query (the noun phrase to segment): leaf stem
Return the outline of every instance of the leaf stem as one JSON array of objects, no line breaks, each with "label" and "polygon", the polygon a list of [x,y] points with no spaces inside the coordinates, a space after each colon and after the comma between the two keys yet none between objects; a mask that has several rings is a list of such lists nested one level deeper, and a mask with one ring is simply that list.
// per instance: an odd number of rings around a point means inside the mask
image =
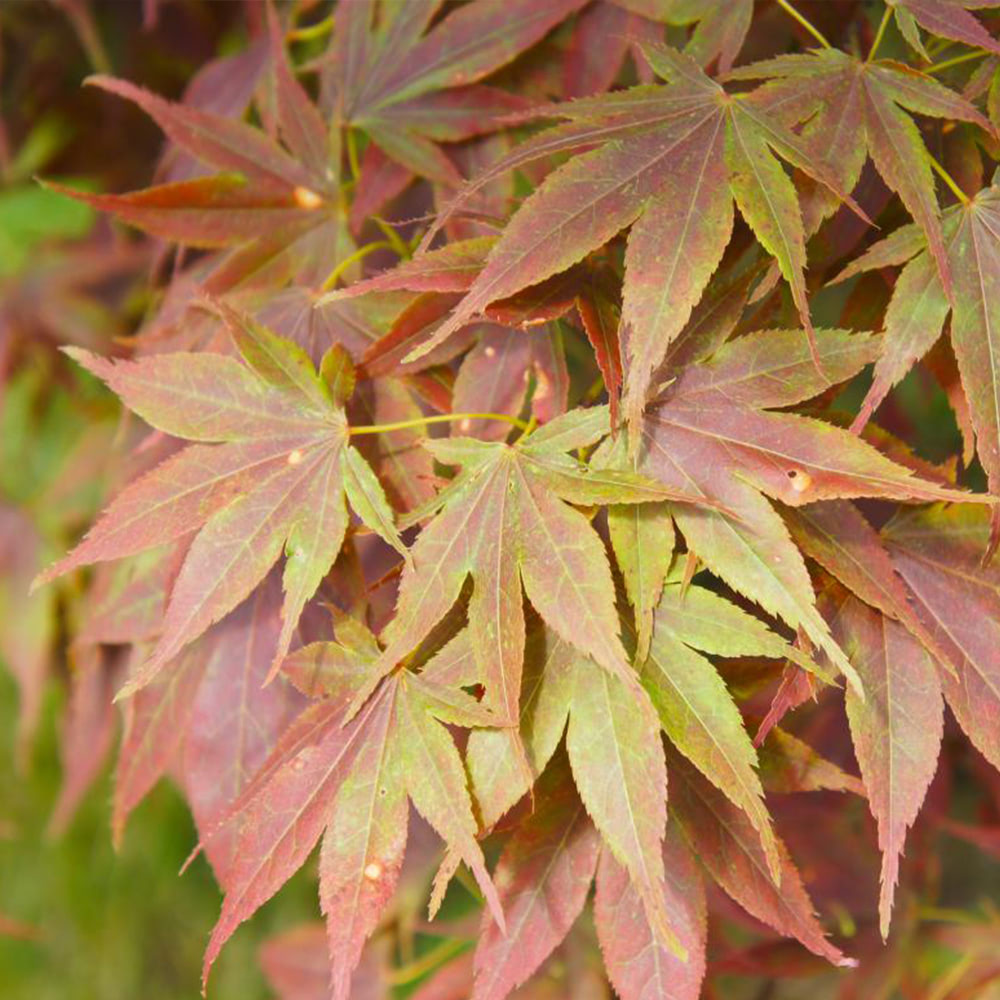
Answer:
[{"label": "leaf stem", "polygon": [[329,33],[334,28],[334,15],[332,14],[313,24],[302,27],[297,27],[287,32],[286,39],[291,42],[301,42],[315,40]]},{"label": "leaf stem", "polygon": [[881,43],[889,21],[893,13],[893,8],[887,3],[875,37],[866,59],[866,64],[872,61]]},{"label": "leaf stem", "polygon": [[354,426],[349,428],[349,435],[381,433],[407,429],[432,424],[464,420],[496,420],[506,422],[526,432],[529,425],[526,421],[505,414],[485,412],[483,413],[456,413],[430,416],[383,424]]},{"label": "leaf stem", "polygon": [[383,249],[395,251],[395,247],[387,241],[376,241],[365,245],[339,262],[322,284],[321,291],[327,292],[333,289],[338,281],[350,266],[362,260],[373,252]]},{"label": "leaf stem", "polygon": [[414,961],[408,964],[389,971],[385,975],[386,982],[392,986],[400,986],[412,983],[445,962],[449,958],[468,947],[467,942],[460,939],[446,938],[437,945]]},{"label": "leaf stem", "polygon": [[413,252],[409,244],[404,241],[390,224],[380,217],[375,215],[368,217],[376,224],[392,247],[402,260],[408,260],[412,258]]},{"label": "leaf stem", "polygon": [[353,127],[347,125],[346,132],[346,144],[349,166],[350,166],[352,179],[356,182],[360,177],[361,172],[355,133]]},{"label": "leaf stem", "polygon": [[822,47],[828,49],[832,47],[830,43],[820,31],[791,5],[787,0],[776,0],[777,4],[817,40]]},{"label": "leaf stem", "polygon": [[982,58],[988,54],[982,50],[971,51],[944,61],[926,67],[923,71],[928,74],[932,74],[943,71],[972,60]]},{"label": "leaf stem", "polygon": [[957,183],[939,162],[928,152],[927,153],[929,164],[963,205],[969,205],[970,199]]}]

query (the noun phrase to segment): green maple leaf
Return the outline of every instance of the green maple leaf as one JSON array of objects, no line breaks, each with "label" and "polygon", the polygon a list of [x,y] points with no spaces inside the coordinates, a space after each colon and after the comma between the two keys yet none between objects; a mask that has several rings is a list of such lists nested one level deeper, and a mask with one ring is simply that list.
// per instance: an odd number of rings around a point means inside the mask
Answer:
[{"label": "green maple leaf", "polygon": [[648,503],[668,499],[685,503],[689,495],[629,471],[593,469],[566,454],[569,450],[589,447],[609,432],[607,407],[573,411],[555,419],[513,445],[462,438],[426,441],[426,447],[442,463],[460,466],[461,472],[422,513],[434,515],[411,548],[412,563],[403,571],[395,616],[384,633],[386,647],[377,665],[376,676],[390,670],[418,644],[455,604],[468,576],[474,585],[468,608],[469,630],[489,702],[508,725],[517,722],[525,637],[522,584],[530,602],[554,630],[619,678],[631,680],[633,674],[620,640],[613,586],[605,548],[585,516],[568,504]]}]

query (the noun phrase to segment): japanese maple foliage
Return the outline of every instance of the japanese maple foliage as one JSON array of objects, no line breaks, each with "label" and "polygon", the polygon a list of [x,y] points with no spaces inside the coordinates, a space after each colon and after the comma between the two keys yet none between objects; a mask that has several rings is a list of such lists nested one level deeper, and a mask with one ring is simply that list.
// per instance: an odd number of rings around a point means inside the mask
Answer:
[{"label": "japanese maple foliage", "polygon": [[[289,1000],[378,996],[423,977],[417,996],[674,998],[727,997],[731,977],[815,976],[817,996],[977,997],[1000,977],[996,956],[934,971],[906,962],[942,929],[923,917],[949,897],[935,881],[942,829],[977,840],[952,785],[975,772],[981,827],[1000,826],[1000,625],[1000,223],[999,0],[370,0],[260,4],[247,50],[209,63],[179,102],[106,74],[87,82],[148,114],[167,138],[155,183],[136,191],[96,193],[51,180],[49,188],[112,215],[156,244],[160,289],[134,336],[101,353],[72,345],[65,353],[120,398],[125,471],[79,544],[36,579],[36,587],[70,575],[87,596],[72,638],[78,705],[110,743],[112,696],[126,718],[115,775],[114,836],[161,775],[180,784],[225,900],[205,955],[204,980],[228,938],[318,852],[318,900],[327,925],[276,937],[262,958],[277,991]],[[919,427],[934,400],[954,454],[926,451]],[[11,516],[10,560],[37,569],[38,556]],[[58,807],[61,825],[98,764],[90,763]],[[413,933],[444,943],[415,959]]]}]

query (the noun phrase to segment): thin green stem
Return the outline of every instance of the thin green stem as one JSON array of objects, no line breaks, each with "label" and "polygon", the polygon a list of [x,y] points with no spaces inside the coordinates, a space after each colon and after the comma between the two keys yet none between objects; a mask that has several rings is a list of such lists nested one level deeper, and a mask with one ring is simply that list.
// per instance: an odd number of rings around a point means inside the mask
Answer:
[{"label": "thin green stem", "polygon": [[529,436],[535,430],[538,425],[537,415],[533,412],[525,427],[519,436],[518,441]]},{"label": "thin green stem", "polygon": [[984,51],[980,50],[978,51],[971,51],[944,61],[928,66],[923,70],[925,73],[932,74],[944,71],[958,65],[977,59],[982,58],[988,54]]},{"label": "thin green stem", "polygon": [[790,4],[787,0],[775,0],[778,5],[816,39],[823,48],[831,48],[832,46],[822,33]]},{"label": "thin green stem", "polygon": [[321,291],[327,292],[333,289],[338,281],[350,266],[362,260],[375,251],[385,249],[395,252],[395,247],[386,241],[376,241],[365,245],[341,261],[331,272],[321,287]]},{"label": "thin green stem", "polygon": [[416,981],[467,947],[467,942],[460,939],[444,939],[437,945],[411,963],[389,971],[384,975],[388,984],[394,986],[402,986]]},{"label": "thin green stem", "polygon": [[331,15],[316,23],[302,27],[297,27],[287,32],[286,37],[288,41],[301,42],[315,40],[331,32],[334,26],[334,14]]},{"label": "thin green stem", "polygon": [[348,126],[346,130],[346,144],[349,164],[353,181],[357,181],[360,177],[361,172],[355,133],[353,128]]},{"label": "thin green stem", "polygon": [[432,424],[468,420],[494,420],[506,422],[526,432],[529,426],[528,422],[506,414],[485,412],[481,413],[456,413],[430,416],[383,424],[354,426],[349,428],[350,435],[383,433],[393,431],[402,430]]},{"label": "thin green stem", "polygon": [[407,242],[403,240],[391,225],[378,216],[373,215],[368,218],[376,224],[395,251],[403,260],[408,260],[412,257],[413,252]]},{"label": "thin green stem", "polygon": [[932,156],[928,153],[928,160],[933,170],[934,170],[963,205],[968,205],[970,200],[963,190],[939,162]]},{"label": "thin green stem", "polygon": [[885,9],[875,37],[866,59],[866,63],[872,61],[880,45],[893,13],[893,8],[887,4]]}]

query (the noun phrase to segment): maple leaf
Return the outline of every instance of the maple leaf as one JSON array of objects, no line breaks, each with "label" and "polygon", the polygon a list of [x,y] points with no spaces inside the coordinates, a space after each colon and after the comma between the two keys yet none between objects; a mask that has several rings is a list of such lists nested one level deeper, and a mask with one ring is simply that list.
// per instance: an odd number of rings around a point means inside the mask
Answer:
[{"label": "maple leaf", "polygon": [[[473,329],[478,336],[474,347],[463,358],[454,381],[451,403],[454,412],[485,412],[506,414],[515,418],[521,413],[530,388],[532,409],[540,422],[547,422],[566,411],[569,382],[561,339],[557,331],[544,327],[525,332],[496,324],[477,324]],[[510,429],[500,421],[465,418],[452,429],[466,435],[488,440],[505,439]]]},{"label": "maple leaf", "polygon": [[705,588],[695,585],[685,589],[680,575],[671,576],[655,611],[650,647],[641,667],[642,682],[657,709],[664,732],[676,748],[745,813],[759,835],[772,872],[777,876],[779,865],[777,848],[760,781],[755,771],[757,757],[739,711],[715,667],[701,652],[723,656],[758,655],[793,659],[812,666],[806,658],[751,615]]},{"label": "maple leaf", "polygon": [[634,430],[646,401],[651,375],[683,327],[721,260],[732,230],[734,200],[763,245],[778,261],[811,341],[812,327],[804,285],[805,245],[796,192],[775,153],[849,200],[830,170],[813,157],[800,138],[754,102],[753,95],[730,96],[686,57],[663,46],[648,46],[643,49],[659,75],[676,81],[669,86],[643,87],[547,108],[544,114],[570,120],[525,143],[475,181],[438,220],[438,226],[482,183],[500,172],[553,153],[594,146],[553,171],[511,219],[491,249],[485,265],[452,315],[410,358],[430,349],[494,302],[572,266],[630,225],[626,254],[622,322],[626,417]]},{"label": "maple leaf", "polygon": [[821,756],[810,745],[775,725],[758,748],[759,771],[762,784],[768,792],[787,794],[791,793],[824,790],[849,792],[861,796],[865,795],[864,785],[858,778]]},{"label": "maple leaf", "polygon": [[473,1000],[502,1000],[536,971],[567,933],[584,907],[598,862],[600,841],[574,788],[565,757],[561,755],[549,765],[536,787],[539,805],[530,817],[518,827],[506,844],[494,872],[494,879],[507,921],[507,934],[503,937],[493,920],[484,919],[475,959],[476,976]]},{"label": "maple leaf", "polygon": [[87,82],[133,102],[153,118],[175,146],[221,173],[174,181],[125,194],[89,194],[50,181],[47,185],[60,192],[112,214],[157,237],[201,248],[234,248],[231,255],[220,260],[206,286],[217,295],[268,267],[274,276],[293,273],[309,284],[320,284],[340,255],[346,256],[352,249],[341,216],[338,183],[339,169],[323,118],[292,75],[282,49],[275,52],[277,124],[288,150],[267,134],[240,120],[165,100],[126,81],[103,76],[90,77]]},{"label": "maple leaf", "polygon": [[347,1000],[352,970],[396,885],[407,839],[407,801],[411,802],[461,860],[470,866],[502,931],[504,927],[503,911],[476,838],[476,826],[461,759],[443,722],[465,726],[490,725],[496,720],[467,695],[406,671],[389,677],[346,725],[345,709],[367,679],[377,648],[371,638],[364,648],[317,642],[292,655],[291,669],[305,672],[325,686],[327,697],[307,707],[291,726],[214,836],[228,827],[237,830],[236,862],[227,885],[226,899],[205,956],[205,976],[231,932],[265,902],[303,864],[320,837],[320,898],[327,917],[335,998]]},{"label": "maple leaf", "polygon": [[718,792],[680,756],[669,748],[667,757],[672,787],[670,819],[676,822],[685,841],[717,883],[748,912],[785,935],[794,937],[811,951],[836,965],[850,967],[856,964],[828,941],[812,910],[812,905],[784,845],[779,841],[781,864],[780,889],[772,879],[757,836],[745,814]]},{"label": "maple leaf", "polygon": [[838,184],[848,191],[855,186],[868,155],[889,188],[897,193],[911,216],[922,227],[948,299],[952,297],[952,271],[945,251],[930,156],[915,123],[906,112],[972,122],[992,133],[992,125],[972,104],[927,75],[892,60],[863,60],[829,48],[800,55],[785,55],[737,69],[730,76],[735,79],[768,79],[772,82],[761,89],[764,106],[774,105],[787,123],[811,118],[803,141],[807,149],[820,149]]},{"label": "maple leaf", "polygon": [[945,252],[954,272],[955,289],[954,306],[950,304],[937,274],[930,265],[928,247],[913,228],[905,227],[879,243],[842,272],[838,279],[887,263],[906,263],[898,278],[884,320],[885,334],[873,381],[853,427],[861,428],[888,392],[940,337],[946,319],[951,312],[950,334],[976,437],[976,449],[994,494],[1000,489],[1000,314],[997,310],[997,285],[1000,280],[1000,187],[992,186],[979,192],[974,198],[947,211],[944,222]]},{"label": "maple leaf", "polygon": [[664,884],[665,900],[671,923],[689,957],[683,962],[673,952],[659,944],[649,925],[641,901],[625,871],[606,850],[602,853],[597,872],[594,912],[596,928],[608,976],[621,1000],[642,1000],[646,997],[657,997],[666,1000],[699,1000],[706,967],[707,911],[704,883],[693,853],[680,838],[677,824],[668,823],[663,852],[666,880]]},{"label": "maple leaf", "polygon": [[911,47],[927,61],[931,60],[920,38],[917,24],[932,34],[1000,54],[1000,45],[989,32],[968,10],[973,9],[1000,6],[992,0],[888,0],[901,33]]},{"label": "maple leaf", "polygon": [[[672,929],[664,902],[661,845],[666,814],[666,780],[657,715],[648,695],[635,682],[633,674],[623,678],[605,670],[552,629],[534,619],[528,632],[519,729],[533,773],[542,775],[557,749],[564,730],[571,771],[582,801],[608,848],[629,873],[648,912],[648,919],[660,945],[677,953],[681,947]],[[479,729],[471,733],[466,755],[474,796],[487,823],[494,822],[531,787],[531,778],[520,765],[520,751],[514,744],[515,736],[510,729]],[[435,659],[435,680],[465,686],[476,681],[478,671],[469,628],[465,630]]]},{"label": "maple leaf", "polygon": [[800,508],[783,510],[783,515],[794,540],[802,552],[814,560],[854,595],[886,616],[899,622],[948,670],[951,655],[937,640],[915,611],[912,597],[877,532],[854,505],[847,501],[834,500],[815,503]]},{"label": "maple leaf", "polygon": [[[125,732],[116,770],[112,826],[116,841],[120,841],[127,815],[170,766],[178,768],[199,831],[211,829],[263,761],[292,715],[302,708],[302,700],[284,680],[263,687],[281,629],[280,575],[273,570],[246,602],[185,649],[172,664],[125,704]],[[226,884],[232,861],[232,838],[218,837],[208,845],[208,855],[220,884]],[[143,647],[138,647],[138,662],[142,663]],[[160,590],[160,605],[166,595]]]},{"label": "maple leaf", "polygon": [[946,700],[969,739],[995,767],[1000,766],[1000,741],[996,721],[1000,708],[1000,616],[1000,577],[995,567],[982,565],[990,541],[989,520],[983,511],[972,507],[935,508],[900,513],[883,529],[882,537],[895,565],[915,600],[915,610],[947,656],[940,677]]},{"label": "maple leaf", "polygon": [[468,3],[428,29],[440,6],[440,0],[421,0],[403,5],[388,3],[356,3],[345,5],[338,19],[338,31],[331,45],[328,79],[338,121],[363,130],[385,154],[415,174],[453,186],[461,182],[461,175],[436,143],[460,141],[497,127],[499,115],[522,109],[526,102],[520,96],[477,83],[537,42],[562,20],[585,4],[585,0],[551,0],[541,5],[528,0],[514,0],[501,6],[491,2]]},{"label": "maple leaf", "polygon": [[723,6],[708,0],[673,0],[664,4],[659,0],[622,0],[630,8],[641,12],[647,6],[651,8],[650,15],[659,7],[665,13],[668,23],[686,26],[695,23],[695,28],[683,51],[705,68],[717,59],[718,73],[724,74],[729,72],[742,47],[751,26],[753,11],[753,0],[736,0]]},{"label": "maple leaf", "polygon": [[620,641],[612,580],[604,547],[583,515],[566,504],[639,503],[670,499],[684,503],[689,495],[628,471],[593,469],[565,455],[567,451],[592,445],[609,431],[607,407],[597,407],[560,416],[513,445],[462,438],[428,440],[425,445],[440,462],[460,466],[462,471],[426,508],[424,514],[436,513],[411,548],[411,562],[403,572],[395,616],[385,631],[386,648],[378,662],[375,677],[392,669],[441,620],[457,600],[468,575],[474,582],[468,613],[472,641],[489,702],[508,725],[517,722],[525,637],[521,584],[533,606],[553,629],[619,678],[632,679],[631,669]]},{"label": "maple leaf", "polygon": [[[327,359],[318,374],[302,350],[227,307],[221,307],[241,359],[206,353],[161,355],[116,363],[74,349],[72,356],[116,391],[126,405],[157,430],[195,442],[122,490],[77,548],[38,579],[40,583],[84,564],[130,555],[172,541],[200,527],[188,550],[163,617],[163,633],[151,656],[122,690],[131,693],[150,681],[170,658],[244,600],[285,550],[283,623],[273,662],[278,665],[285,656],[302,609],[334,562],[348,525],[345,495],[358,515],[375,531],[403,551],[388,503],[373,472],[349,441],[347,421],[323,374]],[[326,357],[338,357],[336,347]]]},{"label": "maple leaf", "polygon": [[838,587],[824,596],[833,630],[863,680],[867,697],[862,703],[850,689],[845,698],[853,743],[872,812],[878,824],[878,837],[883,856],[879,907],[881,936],[887,938],[900,857],[907,828],[915,818],[935,772],[944,728],[944,705],[934,661],[902,624],[886,617]]},{"label": "maple leaf", "polygon": [[[673,487],[698,492],[737,513],[737,518],[723,517],[711,510],[691,513],[675,507],[672,513],[690,547],[712,572],[796,629],[801,627],[851,682],[857,682],[856,674],[816,610],[806,567],[779,517],[761,494],[798,506],[836,497],[874,496],[909,500],[968,499],[971,495],[923,481],[847,431],[809,417],[765,408],[794,405],[855,372],[873,357],[878,341],[868,336],[838,331],[817,330],[817,347],[824,374],[817,372],[799,332],[773,330],[745,335],[726,344],[708,361],[664,372],[675,377],[651,405],[643,423],[639,469]],[[613,454],[611,447],[602,446],[595,463]]]}]

